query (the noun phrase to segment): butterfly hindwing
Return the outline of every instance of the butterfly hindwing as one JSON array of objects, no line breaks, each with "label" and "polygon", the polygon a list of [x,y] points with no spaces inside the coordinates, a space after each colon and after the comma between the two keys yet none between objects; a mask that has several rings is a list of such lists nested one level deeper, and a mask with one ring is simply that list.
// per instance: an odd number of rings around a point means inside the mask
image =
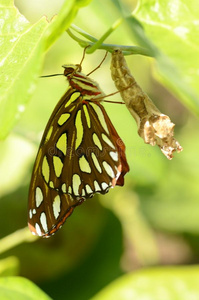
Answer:
[{"label": "butterfly hindwing", "polygon": [[45,183],[38,182],[38,184],[34,191],[32,191],[32,200],[30,197],[30,202],[32,201],[33,205],[29,209],[29,227],[32,232],[37,235],[47,237],[51,235],[55,232],[62,226],[65,221],[71,214],[76,206],[82,203],[84,199],[78,200],[73,199],[70,195],[57,191],[54,189],[47,187]]}]

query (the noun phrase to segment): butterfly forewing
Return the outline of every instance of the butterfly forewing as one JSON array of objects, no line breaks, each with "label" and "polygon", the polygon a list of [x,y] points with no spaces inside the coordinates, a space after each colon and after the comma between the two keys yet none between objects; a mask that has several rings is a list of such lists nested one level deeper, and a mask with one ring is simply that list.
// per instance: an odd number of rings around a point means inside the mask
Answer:
[{"label": "butterfly forewing", "polygon": [[29,227],[34,234],[47,237],[56,232],[72,212],[75,206],[79,205],[86,199],[91,197],[96,193],[106,194],[110,188],[116,185],[123,185],[124,180],[124,176],[129,170],[125,155],[125,147],[117,133],[103,107],[91,92],[94,86],[98,94],[102,93],[92,80],[85,76],[84,84],[89,82],[90,93],[87,93],[82,87],[78,89],[77,85],[66,92],[55,108],[51,116],[44,133],[34,167],[29,194]]}]

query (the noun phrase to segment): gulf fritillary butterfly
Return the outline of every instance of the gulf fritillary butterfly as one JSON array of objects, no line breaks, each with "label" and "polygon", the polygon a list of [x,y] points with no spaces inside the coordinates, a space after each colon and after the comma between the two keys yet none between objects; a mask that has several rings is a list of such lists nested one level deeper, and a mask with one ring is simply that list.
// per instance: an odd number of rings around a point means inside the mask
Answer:
[{"label": "gulf fritillary butterfly", "polygon": [[81,72],[81,64],[79,65],[64,65],[64,73],[69,83],[68,89],[56,106],[49,120],[43,135],[34,166],[32,176],[29,193],[28,224],[31,231],[34,235],[45,237],[49,237],[57,231],[71,214],[76,206],[80,204],[97,193],[105,194],[116,185],[122,186],[124,183],[124,176],[129,170],[125,154],[125,146],[115,129],[108,116],[104,108],[100,103],[105,95],[99,87],[97,83]]}]

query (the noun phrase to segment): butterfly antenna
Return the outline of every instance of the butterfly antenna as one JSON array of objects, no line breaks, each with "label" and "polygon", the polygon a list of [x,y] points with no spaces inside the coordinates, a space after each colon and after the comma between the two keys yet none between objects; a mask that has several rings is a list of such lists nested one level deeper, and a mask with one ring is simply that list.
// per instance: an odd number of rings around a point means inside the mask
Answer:
[{"label": "butterfly antenna", "polygon": [[98,69],[98,67],[99,69],[105,60],[108,54],[108,51],[106,51],[106,53],[104,57],[98,66],[89,73],[86,75],[88,76]]},{"label": "butterfly antenna", "polygon": [[44,75],[40,76],[40,78],[52,77],[57,76],[61,76],[62,75],[63,76],[65,74],[61,73],[63,74],[58,74]]},{"label": "butterfly antenna", "polygon": [[87,48],[91,46],[86,46],[84,49],[82,58],[79,64],[80,68],[81,67],[85,57],[86,51]]}]

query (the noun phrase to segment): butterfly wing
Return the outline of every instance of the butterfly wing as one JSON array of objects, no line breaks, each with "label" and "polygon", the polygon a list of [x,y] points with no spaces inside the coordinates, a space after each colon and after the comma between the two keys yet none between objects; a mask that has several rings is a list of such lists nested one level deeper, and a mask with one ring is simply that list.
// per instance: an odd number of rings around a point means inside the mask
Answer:
[{"label": "butterfly wing", "polygon": [[123,185],[124,180],[124,176],[129,170],[125,155],[125,147],[113,126],[103,107],[99,102],[87,100],[87,97],[76,90],[70,88],[58,103],[51,116],[44,133],[34,167],[30,188],[29,197],[29,228],[34,234],[42,236],[49,236],[58,230],[77,205],[81,204],[84,200],[92,196],[96,193],[106,193],[110,188],[116,185]]},{"label": "butterfly wing", "polygon": [[[125,146],[121,139],[117,133],[106,112],[103,106],[98,102],[85,102],[83,105],[84,113],[82,113],[82,120],[83,120],[89,117],[89,121],[83,121],[85,135],[84,142],[85,143],[84,148],[86,149],[85,153],[85,158],[89,165],[91,170],[91,173],[89,177],[89,190],[94,191],[90,193],[92,194],[98,192],[103,194],[107,192],[112,187],[116,185],[123,185],[124,179],[124,175],[129,171],[129,167],[126,160],[125,153]],[[82,180],[86,181],[82,173]],[[89,114],[85,113],[87,108],[88,113]]]},{"label": "butterfly wing", "polygon": [[[76,206],[81,204],[84,200],[79,198],[77,199],[71,197],[71,195],[64,193],[62,189],[60,189],[60,177],[58,173],[61,169],[59,161],[57,161],[52,157],[64,157],[60,149],[60,141],[58,144],[58,136],[61,136],[63,131],[62,126],[69,115],[63,115],[62,110],[65,114],[65,106],[68,102],[73,100],[72,97],[74,90],[69,89],[60,100],[54,110],[49,120],[43,135],[37,156],[35,162],[32,175],[29,192],[28,213],[28,224],[30,229],[33,234],[45,237],[48,237],[57,231],[71,214]],[[67,149],[67,145],[62,146]],[[66,178],[69,174],[65,174]],[[67,109],[67,113],[70,114],[70,113]]]}]

